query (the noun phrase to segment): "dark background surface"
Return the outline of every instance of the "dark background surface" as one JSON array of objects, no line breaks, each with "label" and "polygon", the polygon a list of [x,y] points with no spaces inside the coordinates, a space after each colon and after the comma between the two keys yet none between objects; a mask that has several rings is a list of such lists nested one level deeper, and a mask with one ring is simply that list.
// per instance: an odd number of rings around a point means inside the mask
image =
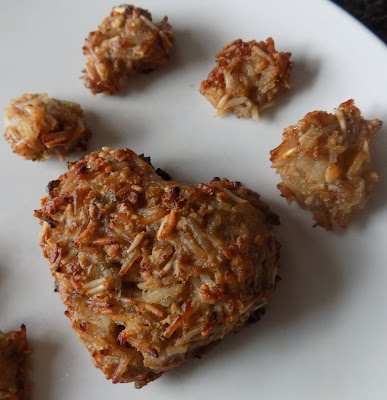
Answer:
[{"label": "dark background surface", "polygon": [[387,44],[387,0],[334,0],[334,2],[340,6],[359,20],[365,25]]}]

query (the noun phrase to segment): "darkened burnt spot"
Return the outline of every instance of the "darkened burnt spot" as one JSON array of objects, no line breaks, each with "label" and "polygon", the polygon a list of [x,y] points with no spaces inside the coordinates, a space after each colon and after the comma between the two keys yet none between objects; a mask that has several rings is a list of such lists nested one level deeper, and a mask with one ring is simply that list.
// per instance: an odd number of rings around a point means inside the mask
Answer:
[{"label": "darkened burnt spot", "polygon": [[122,264],[121,262],[111,262],[110,265],[115,268],[121,268]]},{"label": "darkened burnt spot", "polygon": [[218,182],[222,180],[218,177],[214,177],[211,182]]},{"label": "darkened burnt spot", "polygon": [[165,203],[170,203],[175,202],[178,200],[180,192],[180,188],[177,186],[173,186],[175,187],[170,188],[167,192],[163,194],[162,199]]},{"label": "darkened burnt spot", "polygon": [[145,154],[140,154],[138,157],[142,160],[147,163],[153,168],[153,166],[151,162],[151,157],[147,156],[143,155]]},{"label": "darkened burnt spot", "polygon": [[125,326],[123,325],[116,325],[115,330],[115,337],[119,337],[118,336],[125,328]]},{"label": "darkened burnt spot", "polygon": [[62,271],[62,269],[60,265],[59,267],[57,267],[55,268],[55,272],[61,273]]},{"label": "darkened burnt spot", "polygon": [[157,358],[159,357],[157,349],[152,346],[149,346],[147,349],[148,355],[149,353],[152,357]]},{"label": "darkened burnt spot", "polygon": [[166,181],[168,181],[172,180],[172,178],[168,173],[163,170],[159,168],[157,168],[155,172],[163,179]]},{"label": "darkened burnt spot", "polygon": [[57,227],[59,224],[58,222],[51,217],[49,216],[42,216],[41,219],[46,222],[48,223],[49,227],[53,229]]},{"label": "darkened burnt spot", "polygon": [[57,283],[55,280],[54,285],[54,292],[58,293],[59,292],[59,288]]},{"label": "darkened burnt spot", "polygon": [[144,74],[149,74],[155,70],[156,68],[154,65],[148,62],[138,62],[136,65],[135,70]]},{"label": "darkened burnt spot", "polygon": [[184,207],[188,200],[184,197],[179,197],[177,205],[177,208],[178,210],[183,208]]},{"label": "darkened burnt spot", "polygon": [[83,175],[88,173],[88,171],[89,171],[87,166],[86,165],[82,165],[82,166],[78,168],[76,172],[77,174],[81,174]]},{"label": "darkened burnt spot", "polygon": [[49,182],[46,189],[49,194],[57,187],[59,186],[60,182],[60,180],[53,180]]},{"label": "darkened burnt spot", "polygon": [[261,318],[265,313],[265,309],[264,308],[260,308],[255,311],[251,313],[247,321],[247,323],[248,325],[253,324],[259,322]]},{"label": "darkened burnt spot", "polygon": [[266,215],[266,223],[272,225],[280,225],[280,219],[278,215],[274,213],[270,212],[269,211]]},{"label": "darkened burnt spot", "polygon": [[160,177],[166,181],[168,181],[172,180],[172,178],[168,173],[163,170],[159,168],[155,169],[151,162],[151,158],[144,155],[145,154],[140,154],[138,157],[142,160],[149,164],[155,171]]},{"label": "darkened burnt spot", "polygon": [[78,328],[83,332],[85,332],[87,330],[88,324],[87,322],[82,322],[78,324]]}]

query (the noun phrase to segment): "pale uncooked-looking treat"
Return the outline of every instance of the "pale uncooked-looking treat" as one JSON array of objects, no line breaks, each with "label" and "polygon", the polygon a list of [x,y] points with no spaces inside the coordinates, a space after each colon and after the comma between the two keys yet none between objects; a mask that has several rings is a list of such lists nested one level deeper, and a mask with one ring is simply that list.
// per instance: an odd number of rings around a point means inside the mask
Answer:
[{"label": "pale uncooked-looking treat", "polygon": [[164,372],[205,351],[209,345],[223,338],[227,333],[239,330],[274,294],[279,263],[279,245],[276,241],[272,225],[278,224],[278,217],[259,199],[259,195],[238,183],[218,178],[207,184],[186,184],[163,180],[148,163],[128,149],[118,150],[104,149],[99,152],[94,152],[77,162],[69,165],[69,171],[48,185],[49,194],[41,201],[41,209],[34,212],[42,223],[41,242],[44,256],[48,258],[60,295],[67,308],[66,313],[74,329],[91,354],[96,367],[115,383],[134,382],[138,388],[156,379]]},{"label": "pale uncooked-looking treat", "polygon": [[377,173],[371,170],[370,163],[370,142],[381,128],[382,124],[381,120],[365,120],[352,99],[340,104],[333,114],[322,111],[315,111],[309,113],[295,125],[287,127],[283,134],[283,143],[271,152],[272,167],[280,174],[283,181],[278,186],[282,194],[287,200],[289,204],[296,200],[302,208],[313,211],[315,222],[330,231],[336,222],[341,228],[346,228],[352,214],[364,208],[367,200],[374,190],[378,177]]},{"label": "pale uncooked-looking treat", "polygon": [[26,328],[23,324],[20,330],[7,333],[0,332],[0,400],[28,400],[30,391],[28,382],[27,381],[27,373],[25,365],[25,360],[31,351],[27,349]]},{"label": "pale uncooked-looking treat", "polygon": [[62,160],[72,151],[80,150],[82,151],[86,150],[86,144],[91,135],[84,122],[82,108],[76,103],[50,98],[46,93],[40,94],[24,94],[19,98],[12,100],[5,110],[5,130],[4,137],[9,142],[14,153],[26,159],[37,161],[45,160],[51,157],[56,156]]},{"label": "pale uncooked-looking treat", "polygon": [[90,33],[83,47],[83,52],[87,58],[86,67],[83,77],[86,86],[94,94],[102,92],[109,95],[116,93],[120,90],[120,80],[127,79],[132,74],[138,72],[147,73],[168,62],[175,38],[167,17],[158,23],[152,22],[152,16],[148,11],[131,5],[122,5],[113,8],[110,16],[104,19],[97,30]]},{"label": "pale uncooked-looking treat", "polygon": [[290,60],[291,53],[282,53],[275,50],[273,38],[269,38],[265,41],[255,41],[243,42],[240,38],[224,46],[222,50],[216,56],[217,64],[210,73],[207,79],[202,82],[200,91],[212,104],[218,110],[216,116],[228,113],[234,113],[238,117],[258,119],[261,111],[274,105],[277,94],[291,87],[290,76],[293,64]]}]

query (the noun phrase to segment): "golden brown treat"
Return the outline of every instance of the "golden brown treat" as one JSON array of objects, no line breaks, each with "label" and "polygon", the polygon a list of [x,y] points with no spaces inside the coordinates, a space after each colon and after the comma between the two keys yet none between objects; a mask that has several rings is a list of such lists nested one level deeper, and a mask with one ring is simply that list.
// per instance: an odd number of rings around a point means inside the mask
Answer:
[{"label": "golden brown treat", "polygon": [[54,156],[56,156],[62,160],[71,152],[77,150],[86,150],[86,143],[91,135],[90,131],[86,128],[83,118],[83,112],[80,106],[76,103],[50,98],[46,93],[40,94],[24,94],[19,98],[12,100],[5,110],[5,130],[4,137],[9,142],[14,153],[21,156],[25,159],[29,159],[35,161],[42,161]]},{"label": "golden brown treat", "polygon": [[239,118],[252,118],[257,121],[261,111],[274,105],[274,100],[279,93],[291,87],[290,76],[293,64],[290,60],[291,53],[280,53],[275,50],[273,38],[269,38],[265,41],[258,42],[254,41],[244,42],[240,39],[234,41],[226,45],[216,56],[217,64],[208,77],[201,85],[200,91],[212,104],[217,110],[216,117],[228,113],[234,113]]},{"label": "golden brown treat", "polygon": [[370,170],[370,155],[369,146],[370,142],[381,128],[382,124],[381,120],[365,120],[352,99],[340,105],[332,115],[324,111],[315,111],[309,113],[295,125],[285,128],[282,144],[271,152],[272,167],[277,169],[283,181],[277,186],[290,205],[294,201],[298,202],[300,206],[313,212],[316,223],[330,231],[335,223],[345,229],[352,214],[364,208],[367,200],[374,190],[375,184],[378,180],[378,174]]},{"label": "golden brown treat", "polygon": [[222,339],[226,333],[240,329],[254,312],[265,304],[274,292],[279,258],[279,248],[271,225],[278,224],[278,217],[259,199],[259,195],[243,187],[240,183],[217,179],[207,184],[189,185],[164,180],[156,174],[152,167],[128,149],[118,150],[104,149],[100,152],[95,152],[69,166],[68,172],[49,184],[49,195],[42,199],[41,208],[35,212],[42,222],[41,245],[45,257],[49,260],[61,297],[68,309],[66,313],[79,337],[91,353],[95,365],[113,382],[134,382],[138,388],[156,379],[164,372],[203,352],[208,345]]},{"label": "golden brown treat", "polygon": [[87,58],[86,67],[83,78],[86,86],[94,94],[103,92],[108,95],[114,94],[120,90],[120,79],[127,79],[133,73],[140,72],[147,73],[168,62],[175,38],[167,17],[157,24],[153,23],[151,14],[146,10],[130,5],[122,5],[113,8],[110,16],[104,19],[97,30],[90,33],[83,47],[83,52]]},{"label": "golden brown treat", "polygon": [[27,372],[25,366],[25,357],[30,354],[30,350],[27,349],[26,328],[23,324],[20,330],[8,333],[4,333],[0,331],[0,400],[25,400],[29,399],[29,386],[27,380]]}]

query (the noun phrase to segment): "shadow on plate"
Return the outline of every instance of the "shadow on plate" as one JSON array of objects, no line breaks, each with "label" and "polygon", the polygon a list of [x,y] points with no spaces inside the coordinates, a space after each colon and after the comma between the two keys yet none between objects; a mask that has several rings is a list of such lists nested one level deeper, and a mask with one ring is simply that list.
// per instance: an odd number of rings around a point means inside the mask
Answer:
[{"label": "shadow on plate", "polygon": [[352,221],[349,222],[349,226],[356,226],[360,229],[364,229],[366,226],[370,217],[376,215],[386,207],[387,203],[387,171],[385,166],[387,143],[387,114],[382,115],[363,115],[365,118],[370,119],[377,117],[382,120],[384,124],[381,130],[370,145],[371,165],[372,170],[377,172],[379,176],[379,180],[376,185],[374,194],[370,198],[366,205],[366,208],[354,216]]},{"label": "shadow on plate", "polygon": [[[55,382],[62,377],[54,376],[53,364],[59,349],[59,344],[54,342],[50,339],[40,341],[32,340],[29,341],[29,346],[32,350],[32,355],[30,356],[30,360],[32,372],[30,376],[32,397],[41,400],[49,400],[57,398],[55,391]],[[28,326],[27,331],[28,333]]]},{"label": "shadow on plate", "polygon": [[[312,85],[318,74],[320,64],[319,60],[313,60],[306,58],[299,58],[299,54],[296,58],[293,54],[291,60],[294,62],[292,74],[291,73],[292,88],[279,95],[275,106],[263,111],[261,115],[262,119],[267,119],[274,120],[277,112],[279,110],[288,103],[292,102],[298,94],[306,90],[310,90]],[[293,125],[304,115],[294,116]]]},{"label": "shadow on plate", "polygon": [[[0,314],[3,314],[3,308],[6,309],[5,299],[4,292],[5,281],[6,277],[5,275],[5,271],[1,265],[0,266]],[[0,329],[1,331],[1,327]]]},{"label": "shadow on plate", "polygon": [[[146,133],[142,128],[129,113],[120,116],[120,122],[118,126],[114,124],[114,116],[110,115],[106,115],[89,110],[84,110],[85,120],[88,127],[91,131],[92,135],[88,143],[87,150],[83,152],[75,152],[66,157],[66,161],[74,161],[94,151],[99,151],[102,147],[121,148],[127,147],[132,149],[131,140],[136,136],[143,135]],[[119,129],[120,125],[124,125],[125,129]],[[127,120],[127,124],[125,124],[125,120]]]}]

